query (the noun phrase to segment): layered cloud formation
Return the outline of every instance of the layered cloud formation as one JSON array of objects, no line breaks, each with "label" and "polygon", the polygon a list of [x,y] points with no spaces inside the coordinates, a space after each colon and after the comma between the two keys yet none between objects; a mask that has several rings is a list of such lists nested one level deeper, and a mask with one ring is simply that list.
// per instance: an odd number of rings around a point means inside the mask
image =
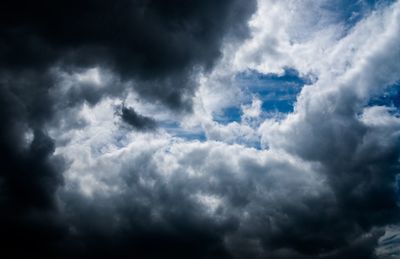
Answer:
[{"label": "layered cloud formation", "polygon": [[2,248],[0,255],[5,258],[291,258],[395,258],[400,256],[398,223],[400,219],[399,200],[400,118],[399,114],[400,62],[400,1],[275,1],[269,0],[249,1],[168,1],[124,0],[115,2],[106,1],[8,2],[0,10],[0,155],[0,221]]}]

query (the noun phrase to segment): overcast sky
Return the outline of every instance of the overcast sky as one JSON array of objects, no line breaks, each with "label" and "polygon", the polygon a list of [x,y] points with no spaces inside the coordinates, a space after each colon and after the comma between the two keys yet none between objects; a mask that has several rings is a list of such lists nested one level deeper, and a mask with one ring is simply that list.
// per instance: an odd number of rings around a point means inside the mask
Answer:
[{"label": "overcast sky", "polygon": [[0,4],[0,257],[14,259],[98,259],[105,258],[128,259],[259,259],[387,259],[400,257],[400,1],[385,0],[114,0],[6,1]]}]

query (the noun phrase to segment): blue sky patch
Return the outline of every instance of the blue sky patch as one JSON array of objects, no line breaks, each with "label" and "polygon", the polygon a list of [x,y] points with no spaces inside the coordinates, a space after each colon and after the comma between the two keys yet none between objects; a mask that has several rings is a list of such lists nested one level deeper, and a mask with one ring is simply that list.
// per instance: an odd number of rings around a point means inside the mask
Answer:
[{"label": "blue sky patch", "polygon": [[347,34],[350,29],[355,25],[362,19],[372,11],[384,5],[388,5],[396,1],[394,0],[360,0],[356,1],[340,0],[335,1],[327,2],[326,9],[331,11],[337,15],[335,20],[339,23],[344,23],[346,30],[345,28],[344,34]]},{"label": "blue sky patch", "polygon": [[400,81],[399,81],[394,84],[390,86],[388,86],[382,95],[374,97],[369,101],[368,106],[387,106],[395,108],[398,110],[400,109]]},{"label": "blue sky patch", "polygon": [[392,0],[362,0],[354,1],[342,0],[338,0],[338,1],[330,3],[328,9],[334,10],[335,12],[339,14],[339,19],[349,24],[354,24],[360,20],[364,15],[377,8],[378,6],[391,4],[396,1]]},{"label": "blue sky patch", "polygon": [[[213,115],[216,122],[225,125],[234,122],[240,123],[243,114],[242,105],[250,106],[255,96],[262,102],[261,108],[262,110],[261,119],[268,117],[268,114],[286,114],[292,112],[299,93],[304,85],[314,83],[309,77],[301,76],[297,70],[290,68],[285,68],[283,74],[278,74],[272,73],[268,74],[264,74],[254,70],[247,70],[236,75],[235,80],[235,85],[241,89],[241,94],[236,101],[236,105],[229,106],[222,109]],[[164,122],[159,125],[171,134],[185,139],[205,141],[207,138],[202,129],[195,131],[184,131],[177,122],[172,122],[168,123]]]},{"label": "blue sky patch", "polygon": [[193,131],[189,131],[182,128],[178,122],[163,122],[158,125],[165,130],[170,134],[174,136],[182,138],[186,140],[193,140],[206,141],[207,139],[205,132],[201,129]]},{"label": "blue sky patch", "polygon": [[241,88],[243,95],[241,99],[241,103],[236,106],[230,106],[225,108],[219,113],[215,115],[214,119],[218,122],[223,124],[227,124],[234,121],[240,122],[242,113],[241,105],[250,105],[254,96],[262,101],[262,111],[266,113],[274,112],[275,113],[289,113],[293,111],[295,101],[303,86],[312,83],[312,81],[309,77],[301,77],[297,70],[290,68],[285,68],[284,73],[280,74],[271,73],[269,74],[264,74],[254,70],[250,70],[237,74],[235,80],[238,86]]},{"label": "blue sky patch", "polygon": [[232,106],[222,109],[221,113],[214,116],[214,120],[222,124],[227,124],[234,121],[239,122],[241,121],[242,111],[240,105],[239,107],[235,106]]},{"label": "blue sky patch", "polygon": [[303,86],[312,83],[311,79],[299,75],[298,71],[287,67],[282,75],[276,74],[263,74],[256,71],[248,71],[240,74],[236,77],[239,83],[250,95],[258,97],[262,102],[262,110],[265,112],[278,112],[287,113],[292,112],[294,103]]}]

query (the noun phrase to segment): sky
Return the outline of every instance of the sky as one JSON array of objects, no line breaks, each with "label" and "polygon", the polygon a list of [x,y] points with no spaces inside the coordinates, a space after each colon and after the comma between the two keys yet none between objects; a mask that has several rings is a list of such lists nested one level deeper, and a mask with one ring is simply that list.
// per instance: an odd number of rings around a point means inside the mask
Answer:
[{"label": "sky", "polygon": [[104,0],[14,1],[4,0],[0,7],[0,257],[13,259],[28,258],[36,259],[93,258],[140,259],[179,258],[204,259],[392,259],[400,256],[400,2],[388,0],[279,0]]}]

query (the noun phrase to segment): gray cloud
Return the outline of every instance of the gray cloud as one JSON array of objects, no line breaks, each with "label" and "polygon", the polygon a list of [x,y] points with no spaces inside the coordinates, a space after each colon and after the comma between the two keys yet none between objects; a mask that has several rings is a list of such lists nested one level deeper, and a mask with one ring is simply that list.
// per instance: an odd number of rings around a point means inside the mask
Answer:
[{"label": "gray cloud", "polygon": [[[83,102],[92,108],[106,97],[119,97],[132,87],[142,98],[166,105],[178,112],[187,108],[195,88],[192,83],[196,69],[210,70],[217,59],[224,37],[243,36],[246,20],[254,7],[243,1],[192,1],[189,7],[186,1],[123,1],[116,3],[83,1],[78,3],[28,3],[24,11],[11,4],[1,12],[0,43],[7,51],[0,52],[0,117],[3,123],[0,129],[0,210],[1,238],[8,258],[186,258],[269,258],[275,259],[356,258],[376,258],[375,249],[387,225],[398,223],[399,211],[395,194],[395,178],[399,168],[399,142],[400,120],[383,107],[364,107],[370,96],[400,78],[398,35],[390,33],[365,53],[360,51],[352,67],[337,77],[322,77],[316,84],[305,87],[297,100],[295,112],[280,121],[267,120],[259,130],[268,151],[214,141],[185,141],[151,129],[156,127],[154,119],[138,114],[134,108],[122,106],[119,114],[122,121],[139,130],[130,135],[129,131],[116,134],[118,138],[125,134],[127,144],[115,151],[117,144],[107,139],[105,132],[119,131],[119,126],[92,125],[90,121],[75,126],[70,124]],[[60,124],[69,124],[62,128],[69,137],[67,145],[56,146],[48,133]],[[76,74],[81,74],[94,67],[107,72],[102,81],[73,79]],[[385,20],[386,31],[399,29],[394,7]],[[107,145],[94,145],[104,137]],[[57,141],[62,137],[52,134]]]},{"label": "gray cloud", "polygon": [[156,128],[156,121],[153,119],[136,113],[136,111],[132,108],[126,107],[122,107],[120,116],[123,121],[128,124],[134,128],[138,130],[152,130]]},{"label": "gray cloud", "polygon": [[105,1],[67,1],[54,3],[48,0],[37,3],[26,2],[16,4],[10,1],[2,5],[0,26],[2,52],[0,66],[2,70],[46,69],[57,64],[68,70],[75,70],[95,66],[101,66],[110,69],[125,80],[137,79],[138,83],[133,87],[144,97],[159,101],[178,109],[187,106],[196,84],[190,78],[195,69],[209,70],[220,55],[220,47],[226,34],[237,38],[246,35],[246,20],[256,7],[254,1],[247,2],[235,1],[170,1],[124,0],[117,3]]}]

